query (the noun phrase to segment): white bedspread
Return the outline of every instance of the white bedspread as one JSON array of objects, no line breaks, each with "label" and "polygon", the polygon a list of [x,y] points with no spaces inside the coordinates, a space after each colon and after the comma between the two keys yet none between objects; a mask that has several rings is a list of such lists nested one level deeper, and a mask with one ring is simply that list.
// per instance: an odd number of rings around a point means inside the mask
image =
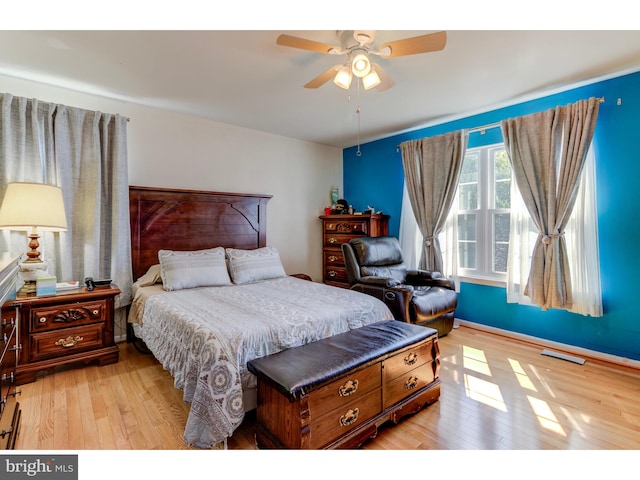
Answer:
[{"label": "white bedspread", "polygon": [[256,377],[247,371],[246,364],[249,360],[340,333],[372,323],[393,318],[387,307],[374,297],[349,290],[287,276],[252,284],[192,289],[155,294],[147,298],[141,318],[141,336],[147,346],[173,377],[175,386],[184,391],[184,399],[191,407],[184,434],[185,441],[191,445],[206,449],[227,439],[240,424],[244,418],[243,389],[256,387]]}]

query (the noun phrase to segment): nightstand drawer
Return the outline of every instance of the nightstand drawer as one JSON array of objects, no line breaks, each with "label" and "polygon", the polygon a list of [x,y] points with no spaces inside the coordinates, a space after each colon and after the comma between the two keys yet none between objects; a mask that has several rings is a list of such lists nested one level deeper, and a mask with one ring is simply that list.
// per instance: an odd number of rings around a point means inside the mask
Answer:
[{"label": "nightstand drawer", "polygon": [[32,334],[30,338],[30,345],[29,352],[31,361],[36,361],[44,359],[69,355],[79,352],[90,350],[104,346],[104,324],[96,324],[79,327],[69,328],[43,333]]},{"label": "nightstand drawer", "polygon": [[31,332],[38,332],[64,328],[72,327],[105,321],[107,309],[105,300],[97,300],[95,301],[63,305],[65,306],[56,305],[35,307],[31,311]]}]

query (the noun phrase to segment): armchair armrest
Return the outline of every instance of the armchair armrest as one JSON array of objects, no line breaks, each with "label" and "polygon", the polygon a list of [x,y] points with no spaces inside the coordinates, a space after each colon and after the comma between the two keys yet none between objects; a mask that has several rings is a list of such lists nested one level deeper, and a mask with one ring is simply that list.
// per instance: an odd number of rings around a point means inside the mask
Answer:
[{"label": "armchair armrest", "polygon": [[455,284],[453,280],[443,277],[441,273],[437,271],[417,270],[408,270],[406,282],[415,286],[438,286],[449,289],[455,290]]},{"label": "armchair armrest", "polygon": [[384,287],[391,288],[389,287],[394,287],[401,284],[398,280],[388,277],[363,276],[358,279],[357,283],[366,284],[366,285]]}]

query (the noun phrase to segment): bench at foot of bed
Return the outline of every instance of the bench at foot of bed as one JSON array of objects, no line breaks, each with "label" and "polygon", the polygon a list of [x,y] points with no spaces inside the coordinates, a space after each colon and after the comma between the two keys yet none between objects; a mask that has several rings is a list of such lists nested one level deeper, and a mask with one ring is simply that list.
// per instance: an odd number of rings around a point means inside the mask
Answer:
[{"label": "bench at foot of bed", "polygon": [[440,393],[438,336],[436,330],[390,319],[248,362],[248,369],[258,377],[258,395],[256,421],[256,440],[259,448],[323,449],[334,448],[356,448],[368,439],[376,436],[379,426],[388,421],[397,423],[403,416],[414,413],[439,399]]}]

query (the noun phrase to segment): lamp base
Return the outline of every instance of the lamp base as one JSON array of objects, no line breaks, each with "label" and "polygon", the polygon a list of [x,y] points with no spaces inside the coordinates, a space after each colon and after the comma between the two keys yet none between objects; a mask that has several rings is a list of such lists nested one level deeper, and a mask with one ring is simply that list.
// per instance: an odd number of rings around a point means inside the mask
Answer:
[{"label": "lamp base", "polygon": [[23,285],[16,293],[17,296],[20,297],[28,296],[32,296],[36,295],[37,289],[36,281],[31,280],[27,280]]},{"label": "lamp base", "polygon": [[37,286],[36,281],[38,277],[45,276],[47,273],[47,263],[41,260],[26,260],[26,261],[19,263],[20,269],[20,276],[24,284],[20,287],[16,293],[19,296],[34,296],[37,292]]}]

